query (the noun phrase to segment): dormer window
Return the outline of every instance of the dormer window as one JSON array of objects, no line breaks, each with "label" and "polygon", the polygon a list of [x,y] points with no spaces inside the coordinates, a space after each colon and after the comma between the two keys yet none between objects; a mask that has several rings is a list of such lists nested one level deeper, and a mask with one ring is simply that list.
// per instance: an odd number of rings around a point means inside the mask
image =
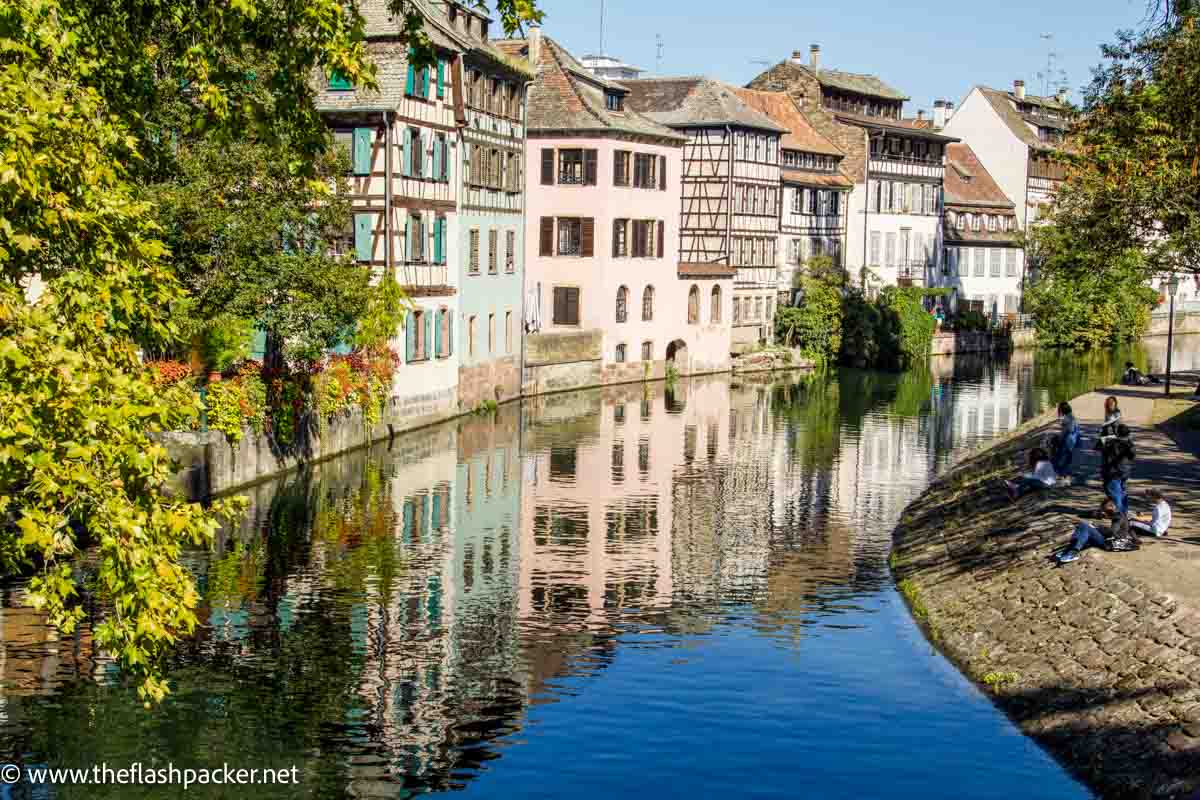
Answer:
[{"label": "dormer window", "polygon": [[623,111],[623,99],[622,95],[616,92],[606,92],[606,108],[610,111]]},{"label": "dormer window", "polygon": [[348,77],[336,71],[334,71],[330,76],[328,84],[328,88],[333,91],[348,91],[353,90],[353,84]]}]

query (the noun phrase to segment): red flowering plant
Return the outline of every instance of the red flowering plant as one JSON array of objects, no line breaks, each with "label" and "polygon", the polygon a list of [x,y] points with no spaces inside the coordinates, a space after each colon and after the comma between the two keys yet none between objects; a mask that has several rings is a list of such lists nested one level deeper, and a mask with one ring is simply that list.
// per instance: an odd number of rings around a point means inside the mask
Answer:
[{"label": "red flowering plant", "polygon": [[325,367],[314,379],[314,393],[321,420],[327,421],[355,406],[362,408],[364,420],[368,425],[374,425],[380,420],[383,408],[391,389],[393,376],[399,365],[399,357],[389,346],[358,348],[347,355],[331,355]]}]

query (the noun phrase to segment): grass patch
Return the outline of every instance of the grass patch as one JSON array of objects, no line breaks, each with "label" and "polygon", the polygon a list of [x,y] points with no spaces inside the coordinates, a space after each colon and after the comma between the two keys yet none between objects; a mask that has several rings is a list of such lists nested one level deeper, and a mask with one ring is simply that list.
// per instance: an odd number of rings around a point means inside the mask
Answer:
[{"label": "grass patch", "polygon": [[911,612],[918,621],[923,623],[927,623],[929,618],[928,610],[921,597],[919,587],[910,579],[903,579],[897,585],[898,589],[904,597],[909,606]]},{"label": "grass patch", "polygon": [[982,676],[982,683],[994,692],[997,692],[1006,686],[1017,681],[1020,676],[1014,672],[1009,672],[991,671]]}]

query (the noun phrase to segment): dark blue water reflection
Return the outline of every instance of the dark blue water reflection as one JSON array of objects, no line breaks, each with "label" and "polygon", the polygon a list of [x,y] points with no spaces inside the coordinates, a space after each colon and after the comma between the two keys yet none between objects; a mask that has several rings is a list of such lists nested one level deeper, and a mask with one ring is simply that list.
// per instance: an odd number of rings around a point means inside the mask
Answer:
[{"label": "dark blue water reflection", "polygon": [[0,756],[30,764],[85,766],[95,763],[298,768],[301,785],[221,788],[23,786],[0,790],[0,798],[278,797],[381,798],[452,789],[505,798],[615,795],[864,798],[1072,798],[1087,793],[1013,727],[923,641],[895,591],[885,562],[899,511],[957,454],[1116,374],[1125,357],[1018,355],[1001,360],[941,359],[926,373],[891,376],[851,371],[778,380],[713,378],[550,396],[503,409],[495,420],[474,419],[415,433],[254,490],[250,518],[222,536],[215,553],[190,557],[204,592],[202,631],[181,649],[168,702],[144,712],[91,645],[90,626],[60,642],[11,585],[4,596]]}]

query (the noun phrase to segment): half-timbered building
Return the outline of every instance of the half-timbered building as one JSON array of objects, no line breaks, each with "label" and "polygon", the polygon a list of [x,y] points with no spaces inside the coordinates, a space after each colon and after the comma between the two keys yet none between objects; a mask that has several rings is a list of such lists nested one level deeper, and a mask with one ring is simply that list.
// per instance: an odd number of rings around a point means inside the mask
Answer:
[{"label": "half-timbered building", "polygon": [[679,249],[680,275],[719,275],[728,270],[735,274],[731,347],[738,353],[772,338],[779,277],[780,139],[787,130],[741,100],[733,88],[702,76],[621,81],[630,91],[628,105],[659,123],[680,131],[688,138],[684,146]]},{"label": "half-timbered building", "polygon": [[423,0],[410,0],[410,7],[425,17],[425,30],[437,52],[435,65],[417,69],[400,34],[404,20],[391,16],[386,0],[362,0],[358,6],[365,20],[366,50],[377,69],[377,90],[358,87],[338,74],[320,76],[316,104],[339,141],[350,151],[353,230],[347,233],[357,260],[378,275],[391,270],[414,304],[395,343],[402,362],[393,386],[393,410],[415,426],[454,415],[458,410],[459,349],[455,342],[459,304],[458,245],[456,236],[460,142],[456,98],[460,97],[464,38],[453,31],[442,8]]},{"label": "half-timbered building", "polygon": [[1025,266],[1015,205],[1004,193],[970,147],[964,143],[951,143],[947,149],[947,164],[944,184],[945,198],[944,251],[936,284],[952,290],[946,301],[950,310],[962,311],[969,308],[980,311],[995,320],[1020,311]]},{"label": "half-timbered building", "polygon": [[846,154],[840,169],[855,183],[848,199],[846,263],[853,279],[860,280],[865,288],[872,289],[882,285],[928,284],[936,272],[941,251],[942,187],[945,146],[956,139],[902,117],[903,103],[909,98],[875,76],[832,70],[819,66],[820,48],[813,44],[807,64],[801,52],[762,73],[747,85],[752,89],[789,93],[813,126]]},{"label": "half-timbered building", "polygon": [[460,355],[459,396],[462,409],[473,409],[485,400],[504,401],[520,395],[524,264],[524,95],[532,74],[527,65],[509,58],[488,40],[490,20],[475,7],[446,0],[443,5],[450,25],[468,43],[462,54],[462,90],[458,108],[462,145],[460,151],[457,240],[459,253],[460,324],[458,340]]},{"label": "half-timbered building", "polygon": [[790,303],[796,295],[799,275],[809,258],[820,256],[828,257],[836,268],[844,268],[845,226],[849,192],[853,184],[839,169],[845,154],[811,125],[789,94],[738,88],[737,95],[749,105],[789,130],[781,140],[781,167],[782,201],[780,205],[780,238],[778,247],[782,260],[779,283],[780,301]]},{"label": "half-timbered building", "polygon": [[536,78],[529,91],[527,157],[530,168],[527,181],[527,319],[525,392],[532,394],[581,386],[661,378],[670,366],[683,375],[727,369],[732,285],[728,271],[691,277],[678,270],[679,203],[684,137],[627,107],[627,89],[589,71],[564,48],[533,25],[528,39],[498,41],[495,45],[512,58],[535,65]]}]

